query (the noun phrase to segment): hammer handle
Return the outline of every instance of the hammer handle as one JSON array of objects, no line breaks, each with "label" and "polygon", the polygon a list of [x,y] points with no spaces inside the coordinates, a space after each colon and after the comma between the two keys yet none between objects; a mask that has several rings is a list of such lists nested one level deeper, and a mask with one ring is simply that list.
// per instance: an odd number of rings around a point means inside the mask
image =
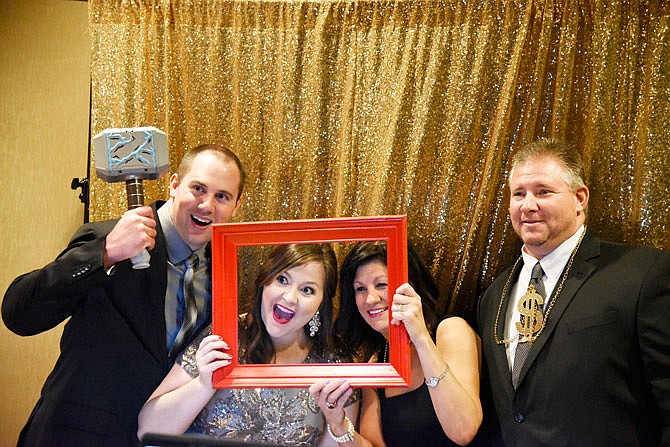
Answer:
[{"label": "hammer handle", "polygon": [[128,209],[134,209],[140,207],[144,205],[144,201],[143,180],[139,178],[134,178],[132,179],[126,180],[126,188],[128,205]]},{"label": "hammer handle", "polygon": [[[126,179],[126,188],[128,204],[128,209],[134,209],[144,205],[144,199],[143,182],[141,178]],[[147,250],[143,249],[138,255],[131,257],[131,261],[133,265],[133,269],[144,269],[150,267],[150,256]]]}]

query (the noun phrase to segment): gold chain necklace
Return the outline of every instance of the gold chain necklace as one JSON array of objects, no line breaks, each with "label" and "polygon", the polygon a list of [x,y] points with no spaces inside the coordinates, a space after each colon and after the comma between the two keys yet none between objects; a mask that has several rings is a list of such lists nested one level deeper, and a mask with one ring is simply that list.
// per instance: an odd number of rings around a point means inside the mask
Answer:
[{"label": "gold chain necklace", "polygon": [[[530,337],[529,337],[527,342],[534,343],[544,330],[550,313],[561,292],[577,252],[586,233],[586,227],[580,237],[569,259],[561,280],[544,314],[544,318],[540,329]],[[523,258],[521,255],[516,261],[511,270],[503,289],[494,325],[494,339],[496,344],[499,345],[503,344],[507,345],[514,340],[513,338],[500,340],[498,337],[498,326],[503,305],[508,292],[511,281],[515,271],[519,263]]]}]

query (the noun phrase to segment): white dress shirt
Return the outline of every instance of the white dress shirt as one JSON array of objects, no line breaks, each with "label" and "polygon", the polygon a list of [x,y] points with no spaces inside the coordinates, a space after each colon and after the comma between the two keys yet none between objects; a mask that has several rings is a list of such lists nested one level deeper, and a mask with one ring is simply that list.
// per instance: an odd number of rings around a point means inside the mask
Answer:
[{"label": "white dress shirt", "polygon": [[[516,281],[511,290],[505,321],[505,340],[512,340],[507,346],[507,352],[508,364],[511,372],[519,336],[515,323],[520,320],[520,314],[518,307],[521,297],[525,295],[531,278],[532,270],[538,260],[526,252],[524,245],[521,251],[524,264]],[[549,301],[553,299],[552,295],[555,288],[571,255],[578,243],[582,234],[586,230],[583,224],[574,234],[555,249],[540,260],[540,264],[544,273],[542,279],[548,299],[544,303],[545,309]]]}]

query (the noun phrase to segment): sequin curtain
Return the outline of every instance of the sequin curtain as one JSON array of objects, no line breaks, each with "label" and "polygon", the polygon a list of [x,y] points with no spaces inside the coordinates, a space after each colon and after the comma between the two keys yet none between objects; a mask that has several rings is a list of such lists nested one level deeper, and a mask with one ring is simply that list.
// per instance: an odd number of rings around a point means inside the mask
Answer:
[{"label": "sequin curtain", "polygon": [[[395,1],[89,0],[92,41],[92,134],[108,127],[155,126],[167,131],[173,168],[186,148],[205,142],[223,142],[238,153],[250,174],[240,220],[268,220],[394,214],[408,214],[409,236],[440,283],[441,310],[468,316],[476,299],[495,275],[518,255],[519,244],[507,217],[506,177],[511,154],[524,143],[542,136],[563,138],[582,147],[591,191],[590,228],[608,239],[670,248],[670,19],[668,3],[631,1],[488,1],[434,0]],[[118,217],[126,207],[123,189],[94,180],[92,184],[91,220]],[[166,181],[146,185],[149,199],[167,197]]]}]

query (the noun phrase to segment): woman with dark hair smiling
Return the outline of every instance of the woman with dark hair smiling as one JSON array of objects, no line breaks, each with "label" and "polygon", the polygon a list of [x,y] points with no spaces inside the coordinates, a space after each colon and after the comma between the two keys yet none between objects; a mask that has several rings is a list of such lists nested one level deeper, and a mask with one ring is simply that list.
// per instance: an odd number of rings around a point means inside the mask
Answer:
[{"label": "woman with dark hair smiling", "polygon": [[360,420],[360,433],[356,433],[338,408],[331,408],[329,394],[334,390],[342,392],[348,388],[348,382],[335,379],[315,383],[309,390],[317,398],[329,424],[329,429],[342,445],[404,447],[413,445],[422,446],[466,445],[472,441],[482,421],[482,410],[479,396],[480,343],[477,335],[463,319],[451,316],[441,320],[435,312],[438,289],[415,251],[410,246],[408,252],[408,274],[410,282],[398,287],[393,297],[393,306],[389,307],[386,245],[382,242],[362,242],[355,245],[343,262],[340,281],[341,291],[340,312],[336,322],[336,332],[354,357],[361,361],[388,362],[389,311],[392,317],[390,324],[405,324],[411,343],[411,381],[408,388],[363,389]]}]

